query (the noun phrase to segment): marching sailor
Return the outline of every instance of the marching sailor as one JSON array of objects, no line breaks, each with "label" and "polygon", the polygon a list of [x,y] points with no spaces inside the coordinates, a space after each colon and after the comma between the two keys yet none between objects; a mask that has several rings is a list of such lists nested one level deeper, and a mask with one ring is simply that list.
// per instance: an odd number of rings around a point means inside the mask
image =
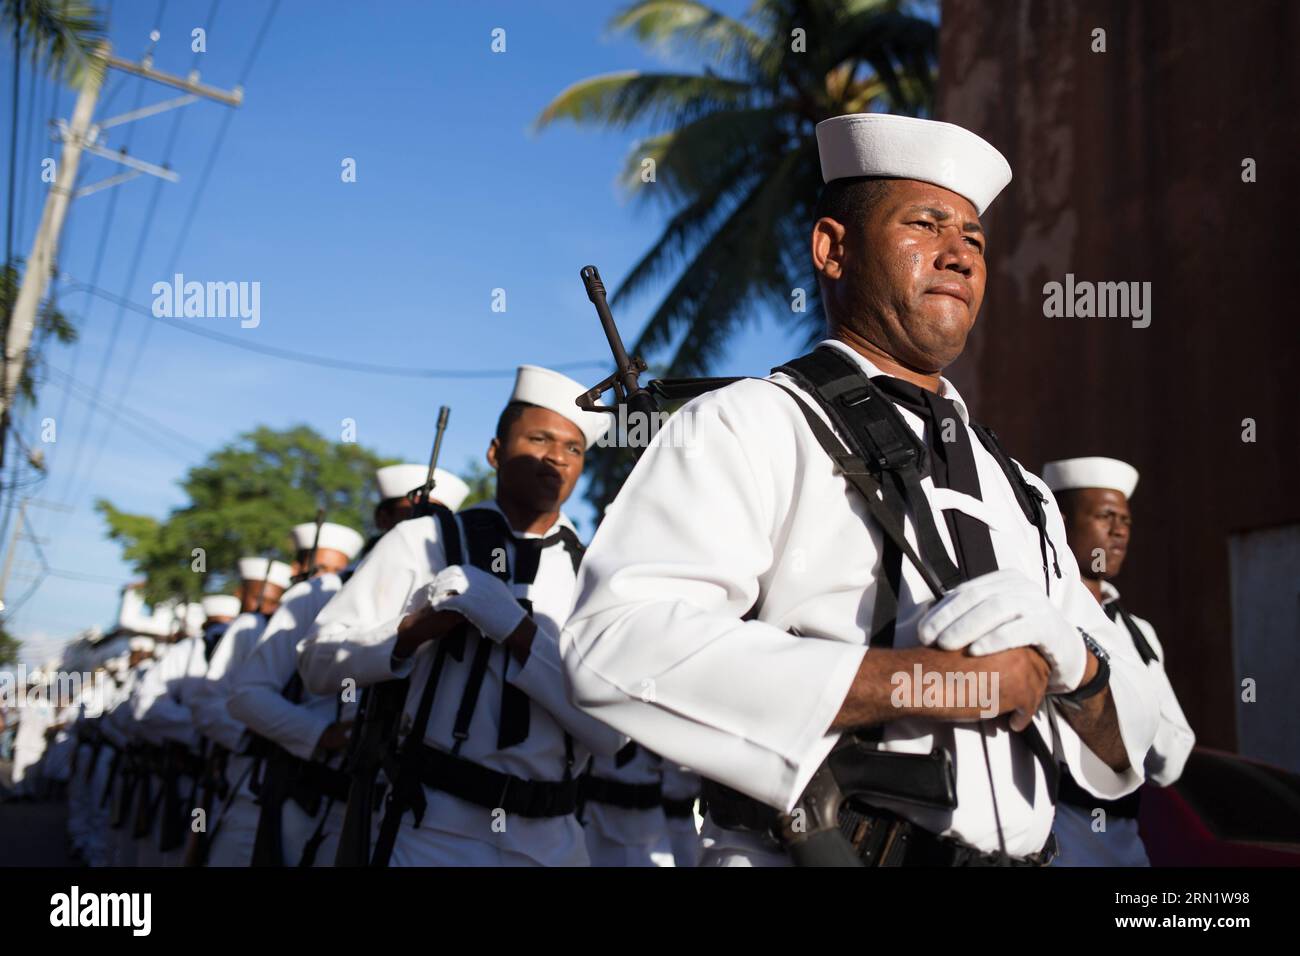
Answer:
[{"label": "marching sailor", "polygon": [[574,815],[577,783],[588,749],[613,754],[624,739],[568,702],[556,636],[570,606],[581,548],[575,528],[561,509],[581,474],[586,451],[611,424],[605,415],[579,411],[574,400],[584,387],[557,372],[523,365],[486,456],[497,473],[496,498],[452,515],[447,509],[401,523],[386,534],[319,618],[301,652],[299,667],[309,691],[335,697],[348,682],[361,687],[410,676],[404,720],[407,731],[396,781],[390,792],[372,859],[391,865],[581,865],[588,861],[582,831]]},{"label": "marching sailor", "polygon": [[135,836],[134,826],[138,802],[148,799],[149,782],[133,709],[139,687],[151,668],[156,665],[157,642],[150,636],[133,636],[128,643],[129,654],[127,675],[114,703],[101,721],[100,728],[114,750],[109,776],[106,784],[109,800],[110,866],[136,866],[139,843]]},{"label": "marching sailor", "polygon": [[[296,648],[319,612],[342,586],[339,575],[364,547],[363,535],[342,524],[308,522],[293,527],[299,573],[309,575],[284,593],[279,607],[247,659],[231,677],[227,706],[231,716],[249,728],[258,760],[249,785],[255,789],[260,810],[251,861],[255,865],[299,865],[314,831],[323,839],[329,837],[326,818],[335,798],[321,789],[330,782],[320,775],[307,779],[313,757],[329,759],[345,744],[350,714],[339,713],[337,697],[324,698],[305,694],[296,672]],[[300,781],[300,789],[289,795],[275,785],[290,774]]]},{"label": "marching sailor", "polygon": [[[368,541],[360,557],[364,558],[384,534],[413,514],[415,493],[422,489],[427,477],[427,466],[407,463],[380,467],[376,472],[375,477],[381,500],[375,507],[373,518],[377,531]],[[457,476],[441,468],[435,468],[434,492],[430,497],[453,512],[457,511],[470,493],[470,487]]]},{"label": "marching sailor", "polygon": [[583,565],[563,650],[575,700],[585,711],[706,778],[705,865],[750,865],[856,859],[869,864],[1041,865],[1050,858],[1054,789],[1060,762],[1091,794],[1113,799],[1136,789],[1157,722],[1150,681],[1135,652],[1118,645],[1106,617],[1081,583],[1048,489],[1009,459],[940,372],[959,356],[982,301],[985,239],[979,217],[1012,176],[1003,155],[978,136],[950,124],[879,113],[827,119],[816,128],[824,180],[810,243],[829,328],[829,339],[765,379],[742,380],[696,398],[677,414],[693,416],[692,442],[665,441],[675,430],[661,429],[611,506]]},{"label": "marching sailor", "polygon": [[255,648],[271,616],[278,610],[282,594],[290,587],[293,571],[289,564],[268,558],[248,556],[237,561],[241,612],[229,625],[211,653],[204,680],[196,686],[190,703],[196,727],[211,744],[208,772],[215,783],[215,806],[210,806],[205,836],[207,850],[197,850],[196,856],[214,866],[246,866],[251,857],[258,820],[255,796],[248,787],[254,758],[242,752],[247,743],[245,726],[230,715],[227,706],[235,673]]},{"label": "marching sailor", "polygon": [[205,682],[210,652],[240,610],[240,599],[230,595],[206,595],[199,601],[205,617],[200,634],[184,637],[172,644],[142,680],[133,705],[139,732],[159,749],[161,794],[155,825],[156,834],[140,852],[140,865],[177,866],[181,862],[190,819],[191,799],[201,775],[200,738],[191,705],[198,686]]},{"label": "marching sailor", "polygon": [[[1150,622],[1131,614],[1120,604],[1118,591],[1110,581],[1120,573],[1130,543],[1132,520],[1129,503],[1138,480],[1137,469],[1125,462],[1105,457],[1084,457],[1050,462],[1043,467],[1043,480],[1054,493],[1064,520],[1067,537],[1085,585],[1113,624],[1116,642],[1130,642],[1147,668],[1156,691],[1160,718],[1154,742],[1144,761],[1148,782],[1167,787],[1177,781],[1196,740],[1164,669],[1165,653]],[[1149,866],[1149,862],[1138,829],[1139,790],[1112,802],[1089,795],[1068,775],[1063,774],[1055,828],[1060,854],[1054,866]]]}]

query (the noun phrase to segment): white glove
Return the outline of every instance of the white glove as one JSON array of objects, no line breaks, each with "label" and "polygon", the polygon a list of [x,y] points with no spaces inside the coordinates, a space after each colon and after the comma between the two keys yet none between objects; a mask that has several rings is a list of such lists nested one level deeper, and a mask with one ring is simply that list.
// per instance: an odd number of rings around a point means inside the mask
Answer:
[{"label": "white glove", "polygon": [[972,656],[985,656],[1020,647],[1033,646],[1044,656],[1052,668],[1048,689],[1052,693],[1068,692],[1078,688],[1085,672],[1087,651],[1080,633],[1025,574],[1015,569],[1003,569],[980,576],[957,586],[925,613],[918,626],[918,639],[922,644],[949,651],[966,649]]},{"label": "white glove", "polygon": [[527,614],[516,600],[509,586],[492,574],[471,565],[449,567],[440,572],[426,589],[430,596],[430,608],[458,612],[486,637],[498,643],[503,642],[518,626]]}]

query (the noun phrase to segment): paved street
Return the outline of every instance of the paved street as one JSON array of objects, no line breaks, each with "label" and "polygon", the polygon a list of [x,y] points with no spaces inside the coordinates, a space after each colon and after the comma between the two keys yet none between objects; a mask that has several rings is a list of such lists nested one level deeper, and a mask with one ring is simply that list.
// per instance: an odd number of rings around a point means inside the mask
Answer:
[{"label": "paved street", "polygon": [[[66,866],[74,863],[66,856],[66,805],[59,803],[0,802],[0,867]],[[0,760],[0,794],[7,795],[11,768],[8,762]]]}]

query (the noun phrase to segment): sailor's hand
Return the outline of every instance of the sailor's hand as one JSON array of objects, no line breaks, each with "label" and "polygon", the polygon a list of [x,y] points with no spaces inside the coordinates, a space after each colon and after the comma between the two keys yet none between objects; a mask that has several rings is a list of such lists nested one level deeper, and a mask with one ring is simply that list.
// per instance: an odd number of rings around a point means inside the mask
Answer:
[{"label": "sailor's hand", "polygon": [[317,743],[317,750],[329,753],[338,752],[346,747],[352,725],[352,721],[339,721],[330,724],[322,733]]},{"label": "sailor's hand", "polygon": [[980,657],[976,666],[997,674],[996,694],[993,703],[998,715],[1010,714],[1012,731],[1020,731],[1026,728],[1040,707],[1046,694],[1051,669],[1046,659],[1033,648],[1017,648]]},{"label": "sailor's hand", "polygon": [[1049,692],[1062,692],[1077,689],[1084,675],[1088,653],[1079,632],[1026,575],[1015,569],[1004,569],[980,576],[957,586],[927,612],[918,625],[918,639],[922,644],[945,650],[964,650],[972,656],[981,657],[1016,648],[1034,647],[1051,665]]},{"label": "sailor's hand", "polygon": [[459,613],[486,637],[498,643],[505,641],[519,626],[526,614],[515,598],[509,586],[492,574],[471,565],[450,567],[439,573],[430,587],[437,586],[437,595],[429,606],[440,611],[453,611]]}]

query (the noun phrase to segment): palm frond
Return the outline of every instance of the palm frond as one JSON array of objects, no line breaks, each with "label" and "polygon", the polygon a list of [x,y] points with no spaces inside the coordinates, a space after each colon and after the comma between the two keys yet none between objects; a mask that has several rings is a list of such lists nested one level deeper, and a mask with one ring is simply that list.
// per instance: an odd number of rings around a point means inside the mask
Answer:
[{"label": "palm frond", "polygon": [[678,50],[691,50],[718,64],[745,72],[751,70],[762,54],[765,45],[763,39],[744,23],[695,0],[640,0],[617,13],[608,26],[611,31],[631,33],[636,39],[647,46]]},{"label": "palm frond", "polygon": [[623,128],[634,122],[644,123],[655,129],[670,123],[688,122],[713,111],[746,106],[753,94],[748,82],[711,75],[626,71],[597,76],[575,83],[559,94],[539,115],[533,127],[539,130],[563,118],[578,123],[598,123],[615,128]]}]

